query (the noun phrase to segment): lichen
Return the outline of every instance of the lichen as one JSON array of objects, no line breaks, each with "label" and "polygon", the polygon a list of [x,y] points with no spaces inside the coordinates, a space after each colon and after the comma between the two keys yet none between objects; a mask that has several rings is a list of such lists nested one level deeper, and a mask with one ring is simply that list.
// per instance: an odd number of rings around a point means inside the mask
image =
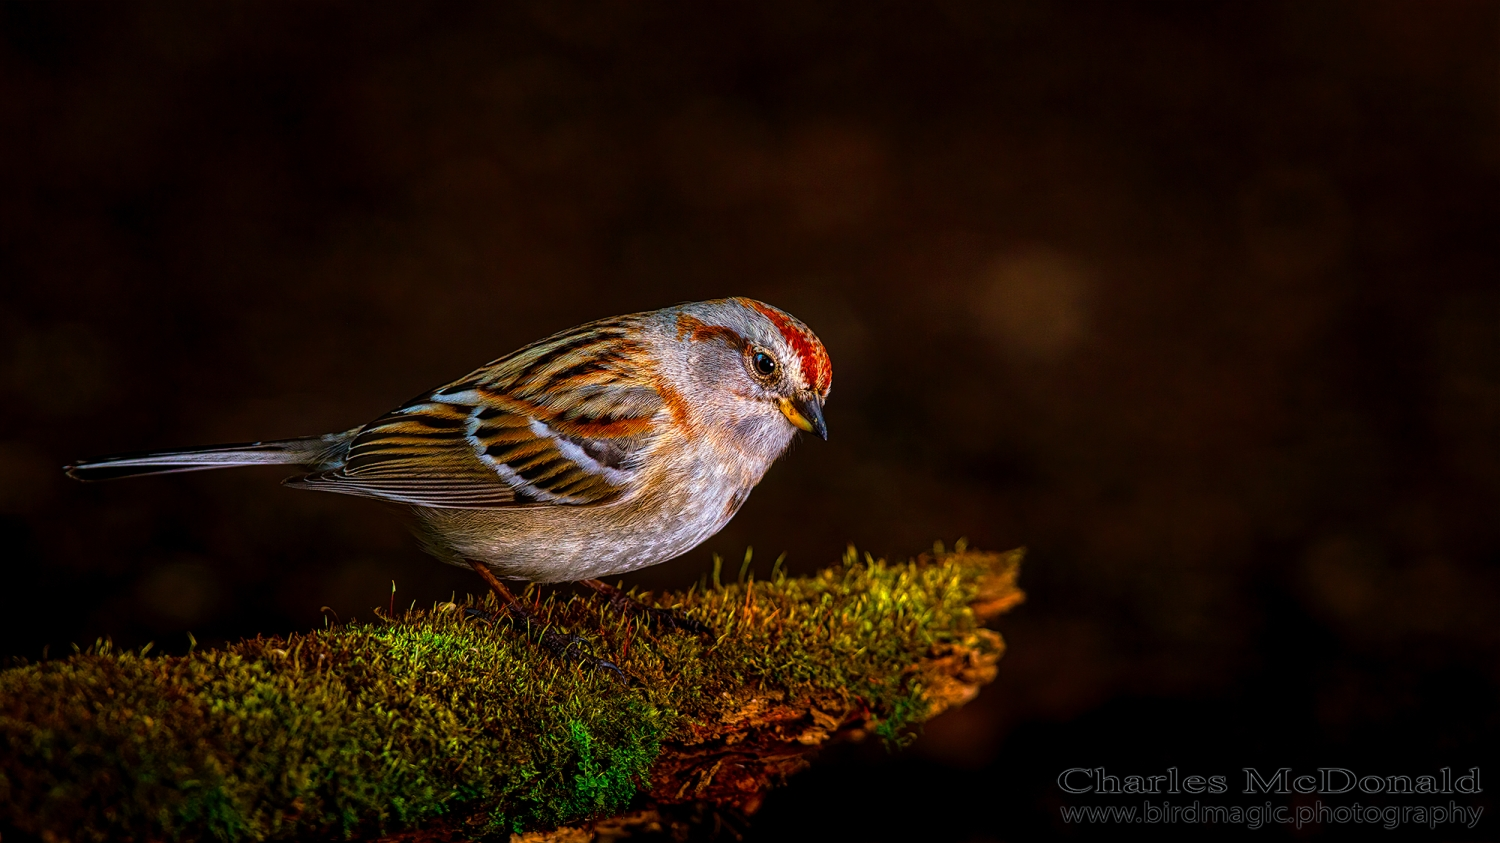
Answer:
[{"label": "lichen", "polygon": [[1019,556],[939,551],[900,565],[863,557],[850,550],[842,564],[809,577],[789,577],[777,570],[767,581],[748,574],[721,586],[716,575],[683,594],[662,595],[658,605],[673,605],[717,631],[708,638],[645,628],[602,602],[557,591],[528,592],[545,622],[587,638],[593,653],[616,662],[636,681],[547,657],[508,622],[490,623],[464,610],[493,606],[488,597],[285,637],[258,638],[182,656],[116,650],[106,642],[66,658],[0,671],[0,826],[59,840],[258,840],[303,836],[367,837],[436,824],[462,824],[466,836],[496,836],[624,813],[647,790],[663,746],[704,745],[754,720],[768,700],[801,701],[814,742],[857,718],[893,742],[933,711],[919,664],[962,641],[967,651],[998,656],[999,637],[980,629],[974,607],[997,577],[1012,585]]}]

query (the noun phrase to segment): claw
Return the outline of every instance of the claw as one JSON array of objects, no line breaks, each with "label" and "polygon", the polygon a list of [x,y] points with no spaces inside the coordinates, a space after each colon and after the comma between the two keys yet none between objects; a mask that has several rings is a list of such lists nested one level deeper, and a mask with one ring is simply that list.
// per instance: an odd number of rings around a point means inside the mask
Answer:
[{"label": "claw", "polygon": [[716,633],[712,627],[675,609],[648,606],[635,599],[622,590],[596,579],[587,579],[579,582],[606,597],[610,606],[620,614],[634,615],[644,618],[649,624],[678,631],[713,637]]},{"label": "claw", "polygon": [[712,627],[675,609],[644,606],[634,601],[630,601],[630,608],[623,611],[641,614],[653,624],[682,632],[714,637],[716,633]]},{"label": "claw", "polygon": [[469,617],[482,617],[492,623],[503,616],[514,624],[518,621],[524,623],[527,636],[535,639],[548,653],[557,658],[574,660],[597,669],[612,671],[627,687],[637,683],[618,666],[611,662],[594,656],[587,651],[587,642],[578,636],[549,631],[541,620],[512,595],[487,567],[477,562],[471,563],[490,586],[500,603],[501,611],[494,613],[470,607],[465,610]]},{"label": "claw", "polygon": [[[572,660],[588,665],[597,670],[603,669],[614,673],[618,679],[629,686],[631,678],[617,665],[607,660],[596,657],[587,651],[587,643],[583,638],[574,635],[543,631],[540,636],[540,642],[543,648],[559,659]],[[531,627],[531,618],[527,618],[528,627]]]}]

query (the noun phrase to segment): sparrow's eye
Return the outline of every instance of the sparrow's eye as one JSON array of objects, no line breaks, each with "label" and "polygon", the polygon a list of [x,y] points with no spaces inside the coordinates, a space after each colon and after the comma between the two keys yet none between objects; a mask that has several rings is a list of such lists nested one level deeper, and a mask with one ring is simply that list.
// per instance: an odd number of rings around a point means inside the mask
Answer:
[{"label": "sparrow's eye", "polygon": [[762,376],[768,377],[776,373],[777,367],[775,359],[765,352],[757,352],[753,355],[752,364],[756,372]]}]

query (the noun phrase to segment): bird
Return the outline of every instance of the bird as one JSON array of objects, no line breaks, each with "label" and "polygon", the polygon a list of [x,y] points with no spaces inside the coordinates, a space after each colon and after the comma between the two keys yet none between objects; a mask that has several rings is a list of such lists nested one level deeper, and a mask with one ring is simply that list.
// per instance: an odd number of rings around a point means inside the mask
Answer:
[{"label": "bird", "polygon": [[[327,435],[101,457],[65,466],[67,475],[82,482],[251,465],[296,465],[302,472],[282,482],[293,488],[370,498],[411,507],[420,544],[440,561],[476,570],[509,614],[536,621],[504,582],[583,583],[624,611],[644,612],[679,629],[703,631],[708,627],[669,611],[641,605],[603,579],[682,556],[721,530],[800,431],[828,439],[823,409],[831,388],[832,364],[823,343],[803,322],[777,307],[744,296],[688,303],[589,322],[548,336],[410,400],[364,425]],[[547,632],[542,643],[555,652],[572,652],[579,639]]]}]

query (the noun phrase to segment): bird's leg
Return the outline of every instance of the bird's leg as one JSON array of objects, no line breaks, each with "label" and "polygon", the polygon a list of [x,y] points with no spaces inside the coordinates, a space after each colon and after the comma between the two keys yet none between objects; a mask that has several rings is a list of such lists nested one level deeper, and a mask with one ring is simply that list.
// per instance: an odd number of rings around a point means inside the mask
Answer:
[{"label": "bird's leg", "polygon": [[610,585],[598,579],[584,579],[579,582],[607,599],[610,606],[620,613],[637,615],[656,625],[679,631],[713,636],[714,631],[710,626],[673,609],[647,606],[633,598],[620,588]]},{"label": "bird's leg", "polygon": [[[585,641],[581,637],[549,631],[538,616],[526,607],[494,574],[487,565],[477,561],[469,560],[471,565],[486,583],[499,601],[502,612],[513,620],[524,623],[526,632],[535,636],[542,647],[554,657],[579,661],[594,667],[611,671],[628,684],[631,680],[617,665],[587,653]],[[474,610],[470,611],[475,614],[485,614]]]}]

